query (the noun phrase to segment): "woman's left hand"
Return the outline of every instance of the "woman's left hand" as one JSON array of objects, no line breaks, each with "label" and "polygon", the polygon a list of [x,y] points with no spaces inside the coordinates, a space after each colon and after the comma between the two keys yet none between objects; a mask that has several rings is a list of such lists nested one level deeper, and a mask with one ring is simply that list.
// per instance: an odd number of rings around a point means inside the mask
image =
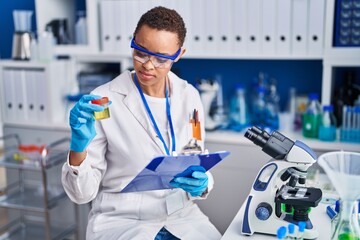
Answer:
[{"label": "woman's left hand", "polygon": [[170,182],[170,185],[174,187],[175,188],[181,188],[185,191],[189,193],[194,197],[203,195],[203,193],[207,190],[208,182],[208,177],[205,172],[207,171],[201,166],[190,166],[185,170],[181,173],[177,174]]}]

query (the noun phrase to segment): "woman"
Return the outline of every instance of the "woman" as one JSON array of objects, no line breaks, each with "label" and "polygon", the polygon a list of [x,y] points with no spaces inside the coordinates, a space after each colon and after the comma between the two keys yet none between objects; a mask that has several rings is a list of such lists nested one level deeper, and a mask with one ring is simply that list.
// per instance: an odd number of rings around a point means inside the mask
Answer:
[{"label": "woman", "polygon": [[[178,152],[190,141],[189,116],[196,108],[199,112],[200,123],[204,120],[200,97],[196,89],[185,81],[180,79],[170,71],[173,62],[177,62],[186,50],[182,46],[185,40],[186,30],[184,22],[177,12],[163,7],[156,7],[145,13],[140,19],[135,30],[132,42],[134,72],[126,71],[110,82],[95,89],[91,95],[85,95],[70,112],[71,142],[68,162],[63,166],[62,179],[64,188],[71,200],[79,204],[92,202],[87,229],[87,239],[218,239],[222,236],[192,200],[206,198],[213,184],[210,173],[205,173],[194,168],[191,177],[175,177],[172,182],[173,189],[127,193],[119,193],[154,157]],[[103,107],[88,102],[106,95],[112,102],[110,107],[111,117],[100,121],[94,121],[93,111],[103,111]]]}]

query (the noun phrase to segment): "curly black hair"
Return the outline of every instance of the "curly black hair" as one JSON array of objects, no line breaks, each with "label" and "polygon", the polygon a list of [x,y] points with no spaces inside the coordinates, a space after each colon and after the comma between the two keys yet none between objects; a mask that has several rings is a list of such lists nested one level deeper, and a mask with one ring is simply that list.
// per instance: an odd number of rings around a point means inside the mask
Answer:
[{"label": "curly black hair", "polygon": [[163,30],[175,33],[177,34],[179,42],[178,41],[179,46],[183,46],[185,40],[186,34],[186,29],[185,24],[181,16],[174,10],[170,9],[160,6],[151,9],[142,15],[138,22],[135,30],[134,35],[138,32],[143,25],[146,25],[152,28],[159,30]]}]

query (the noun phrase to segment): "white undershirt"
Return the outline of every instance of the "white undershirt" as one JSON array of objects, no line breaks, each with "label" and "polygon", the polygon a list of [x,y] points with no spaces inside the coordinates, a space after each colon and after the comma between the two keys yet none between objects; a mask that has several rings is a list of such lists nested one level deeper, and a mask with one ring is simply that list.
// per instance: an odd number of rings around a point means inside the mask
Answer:
[{"label": "white undershirt", "polygon": [[150,109],[153,116],[161,134],[170,152],[171,150],[171,146],[169,145],[170,141],[169,126],[166,111],[166,98],[160,98],[154,97],[144,94],[145,97]]}]

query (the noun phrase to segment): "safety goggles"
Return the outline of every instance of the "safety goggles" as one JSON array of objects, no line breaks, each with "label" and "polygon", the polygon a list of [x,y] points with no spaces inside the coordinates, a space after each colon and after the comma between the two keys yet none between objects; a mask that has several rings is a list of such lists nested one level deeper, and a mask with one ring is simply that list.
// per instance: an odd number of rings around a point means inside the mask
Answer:
[{"label": "safety goggles", "polygon": [[134,38],[133,38],[131,42],[131,48],[133,48],[133,55],[134,59],[143,64],[147,63],[150,60],[155,68],[166,68],[171,66],[174,61],[179,55],[181,51],[181,47],[174,55],[166,55],[149,51],[141,47],[136,44]]}]

